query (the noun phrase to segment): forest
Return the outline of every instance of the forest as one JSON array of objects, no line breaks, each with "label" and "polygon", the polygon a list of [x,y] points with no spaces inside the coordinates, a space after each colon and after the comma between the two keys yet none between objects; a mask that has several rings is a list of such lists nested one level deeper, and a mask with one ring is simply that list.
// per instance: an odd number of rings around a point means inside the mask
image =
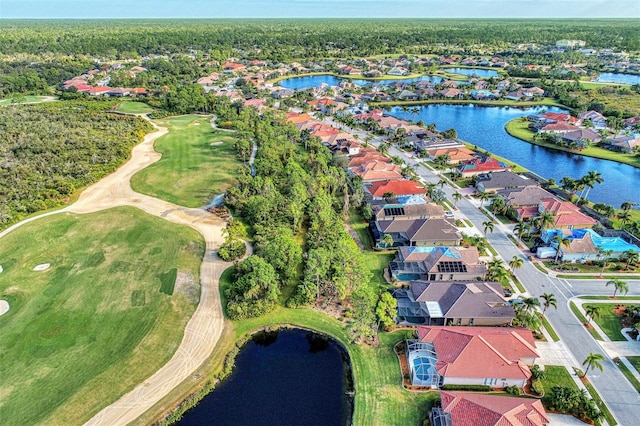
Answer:
[{"label": "forest", "polygon": [[97,56],[113,60],[175,53],[208,54],[214,59],[223,60],[236,55],[283,61],[299,58],[313,59],[336,57],[351,57],[400,53],[413,54],[442,53],[458,45],[458,53],[489,50],[494,52],[513,44],[532,43],[551,46],[559,39],[583,39],[591,48],[610,48],[615,50],[640,51],[640,38],[637,20],[425,20],[370,20],[353,20],[178,20],[170,22],[155,20],[99,21],[0,21],[0,43],[4,55],[30,54],[41,56],[51,54]]},{"label": "forest", "polygon": [[133,146],[140,142],[146,133],[152,130],[151,124],[140,118],[110,113],[115,102],[59,102],[28,106],[24,105],[3,107],[0,116],[0,202],[0,230],[35,212],[62,205],[76,190],[94,182],[112,172],[127,159]]}]

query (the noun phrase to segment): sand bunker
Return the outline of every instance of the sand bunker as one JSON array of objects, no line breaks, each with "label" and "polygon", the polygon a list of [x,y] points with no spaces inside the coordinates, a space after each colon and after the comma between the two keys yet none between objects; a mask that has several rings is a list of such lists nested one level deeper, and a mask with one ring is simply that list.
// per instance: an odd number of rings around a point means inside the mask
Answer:
[{"label": "sand bunker", "polygon": [[4,315],[7,311],[8,312],[10,307],[8,302],[5,300],[0,300],[0,316]]},{"label": "sand bunker", "polygon": [[43,271],[47,270],[50,266],[50,264],[48,263],[43,263],[45,264],[40,264],[33,268],[33,271]]},{"label": "sand bunker", "polygon": [[224,143],[220,141],[216,142],[214,142],[209,145],[213,146],[221,145]]},{"label": "sand bunker", "polygon": [[195,126],[198,126],[202,124],[199,122],[194,123]]},{"label": "sand bunker", "polygon": [[3,272],[3,268],[0,264],[0,273]]}]

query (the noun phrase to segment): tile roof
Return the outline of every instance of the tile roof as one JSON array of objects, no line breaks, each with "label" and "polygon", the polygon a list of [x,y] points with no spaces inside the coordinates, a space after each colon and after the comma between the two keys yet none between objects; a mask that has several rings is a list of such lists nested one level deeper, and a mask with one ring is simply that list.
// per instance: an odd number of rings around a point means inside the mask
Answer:
[{"label": "tile roof", "polygon": [[443,377],[470,378],[498,377],[510,379],[528,379],[531,375],[529,368],[521,360],[539,357],[535,347],[533,336],[531,330],[500,327],[471,327],[449,326],[417,326],[419,341],[433,343],[437,357],[436,368]]},{"label": "tile roof", "polygon": [[555,198],[553,195],[544,189],[538,186],[528,186],[530,187],[518,188],[511,188],[497,191],[497,194],[504,198],[507,205],[510,206],[535,206],[536,208],[533,212],[537,211],[537,207],[540,203],[541,199],[546,198]]},{"label": "tile roof", "polygon": [[409,180],[396,180],[392,181],[379,181],[374,183],[369,190],[373,197],[382,197],[384,194],[389,192],[395,195],[402,195],[425,194],[426,190],[418,182]]},{"label": "tile roof", "polygon": [[466,392],[442,391],[440,395],[441,399],[442,410],[450,414],[453,425],[458,426],[540,426],[550,423],[549,419],[540,400],[533,399],[482,394]]}]

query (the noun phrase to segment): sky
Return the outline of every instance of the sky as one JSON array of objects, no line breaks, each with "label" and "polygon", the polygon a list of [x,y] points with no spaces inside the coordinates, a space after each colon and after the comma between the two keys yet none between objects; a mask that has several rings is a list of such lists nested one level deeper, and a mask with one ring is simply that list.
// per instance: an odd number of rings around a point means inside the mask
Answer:
[{"label": "sky", "polygon": [[409,17],[418,18],[640,18],[640,0],[287,0],[102,0],[0,0],[0,19],[115,18],[404,18]]}]

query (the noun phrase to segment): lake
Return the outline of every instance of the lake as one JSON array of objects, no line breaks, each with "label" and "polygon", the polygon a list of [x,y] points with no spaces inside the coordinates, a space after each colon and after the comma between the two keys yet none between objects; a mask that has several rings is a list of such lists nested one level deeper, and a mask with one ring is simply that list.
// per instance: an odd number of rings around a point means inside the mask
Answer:
[{"label": "lake", "polygon": [[617,73],[604,72],[600,74],[598,78],[594,81],[602,82],[613,83],[640,84],[640,75]]},{"label": "lake", "polygon": [[332,75],[325,74],[323,75],[318,75],[298,77],[293,77],[282,80],[277,84],[285,88],[301,90],[318,87],[323,84],[330,86],[336,86],[345,80],[361,86],[382,86],[390,84],[394,82],[399,82],[412,83],[424,80],[430,81],[435,84],[439,84],[443,79],[437,76],[425,76],[403,79],[374,80],[352,79],[340,78]]},{"label": "lake", "polygon": [[182,426],[221,425],[239,426],[244,425],[328,425],[344,426],[351,423],[352,409],[352,398],[346,394],[352,391],[350,367],[346,351],[335,341],[319,334],[298,329],[259,333],[243,347],[237,357],[233,373],[177,423]]},{"label": "lake", "polygon": [[[556,112],[567,112],[558,108],[540,107],[523,108],[503,107],[489,107],[469,105],[430,104],[419,106],[420,112],[415,120],[422,120],[426,124],[435,123],[438,130],[442,131],[451,128],[456,128],[459,138],[519,164],[545,178],[554,178],[558,183],[565,175],[576,179],[582,177],[592,170],[596,170],[602,174],[605,183],[596,185],[590,192],[589,197],[590,201],[608,204],[618,208],[623,201],[640,202],[640,193],[632,183],[640,183],[640,169],[614,162],[554,150],[533,145],[510,136],[504,129],[504,125],[512,119],[546,110]],[[390,114],[398,118],[405,118],[406,113],[399,107],[393,107]],[[407,116],[410,120],[415,117]]]},{"label": "lake", "polygon": [[498,71],[478,68],[445,68],[442,70],[451,73],[464,75],[469,76],[475,76],[481,78],[485,78],[496,77],[499,75]]}]

